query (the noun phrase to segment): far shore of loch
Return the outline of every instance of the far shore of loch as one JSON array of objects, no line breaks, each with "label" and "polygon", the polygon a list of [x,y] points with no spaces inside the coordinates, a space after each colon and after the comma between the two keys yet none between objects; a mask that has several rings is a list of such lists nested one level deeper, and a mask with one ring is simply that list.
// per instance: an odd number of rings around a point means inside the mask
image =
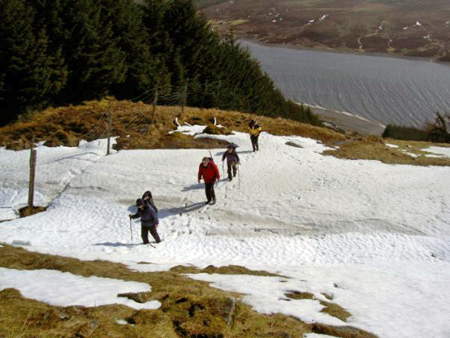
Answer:
[{"label": "far shore of loch", "polygon": [[340,54],[355,55],[360,56],[383,57],[408,60],[414,61],[418,61],[431,62],[441,64],[450,67],[450,61],[442,61],[435,59],[431,57],[413,56],[407,56],[395,53],[369,52],[363,50],[359,50],[343,48],[334,48],[322,46],[309,47],[307,46],[284,43],[271,43],[245,37],[241,37],[237,39],[240,41],[252,43],[267,47],[285,48],[295,50],[311,51],[331,53]]}]

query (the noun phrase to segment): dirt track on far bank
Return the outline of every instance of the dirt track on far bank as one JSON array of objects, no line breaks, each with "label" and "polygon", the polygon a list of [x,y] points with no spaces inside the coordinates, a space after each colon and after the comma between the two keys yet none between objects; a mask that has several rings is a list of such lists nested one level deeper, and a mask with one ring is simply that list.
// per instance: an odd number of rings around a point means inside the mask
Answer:
[{"label": "dirt track on far bank", "polygon": [[380,123],[380,122],[368,120],[368,119],[347,113],[334,111],[335,110],[313,107],[311,107],[311,110],[320,117],[320,118],[326,125],[336,129],[340,129],[348,132],[353,131],[366,135],[372,135],[381,136],[386,126]]}]

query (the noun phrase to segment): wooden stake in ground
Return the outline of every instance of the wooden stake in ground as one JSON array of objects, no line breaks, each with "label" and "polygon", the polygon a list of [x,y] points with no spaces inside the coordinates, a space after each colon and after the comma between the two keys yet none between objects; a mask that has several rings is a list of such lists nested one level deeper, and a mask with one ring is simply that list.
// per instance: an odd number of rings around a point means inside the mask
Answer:
[{"label": "wooden stake in ground", "polygon": [[29,184],[28,205],[29,208],[32,208],[34,203],[34,183],[35,179],[36,159],[36,151],[34,148],[34,140],[33,140],[31,145],[30,158],[30,171]]},{"label": "wooden stake in ground", "polygon": [[111,106],[109,102],[108,107],[108,114],[107,131],[107,151],[106,155],[109,155],[110,153],[110,141],[111,131],[112,121],[111,110]]},{"label": "wooden stake in ground", "polygon": [[158,99],[158,93],[159,81],[158,81],[155,93],[155,95],[153,103],[153,107],[152,120],[152,124],[155,124],[156,114],[156,110]]}]

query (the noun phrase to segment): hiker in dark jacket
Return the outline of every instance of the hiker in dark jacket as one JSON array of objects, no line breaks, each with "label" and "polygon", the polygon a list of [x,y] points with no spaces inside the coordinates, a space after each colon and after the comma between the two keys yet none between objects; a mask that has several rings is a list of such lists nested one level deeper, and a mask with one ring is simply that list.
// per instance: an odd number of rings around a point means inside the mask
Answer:
[{"label": "hiker in dark jacket", "polygon": [[208,203],[215,204],[216,202],[216,198],[214,190],[214,185],[215,181],[220,179],[219,171],[212,159],[208,157],[204,157],[201,164],[199,165],[198,178],[199,184],[202,178],[202,176],[205,183],[205,190],[207,201],[205,204],[210,204]]},{"label": "hiker in dark jacket", "polygon": [[154,208],[154,209],[158,214],[158,210],[154,203],[154,201],[152,197],[152,195],[150,191],[146,191],[143,195],[142,198],[144,201]]},{"label": "hiker in dark jacket", "polygon": [[[237,172],[237,166],[239,165],[240,161],[239,157],[236,151],[236,146],[230,144],[227,149],[227,151],[223,154],[222,159],[222,161],[224,161],[226,157],[227,161],[227,169],[228,177],[229,181],[231,181],[233,176],[234,178],[235,177]],[[232,174],[233,171],[233,175]]]},{"label": "hiker in dark jacket", "polygon": [[149,230],[157,244],[161,241],[156,229],[158,227],[159,221],[155,210],[147,203],[142,199],[137,199],[136,204],[138,208],[137,213],[133,215],[131,214],[129,215],[130,219],[141,218],[141,236],[144,244],[149,244],[148,235]]},{"label": "hiker in dark jacket", "polygon": [[249,132],[252,144],[253,149],[253,153],[254,152],[259,150],[258,139],[261,132],[261,126],[258,124],[257,124],[255,120],[252,120],[249,124]]}]

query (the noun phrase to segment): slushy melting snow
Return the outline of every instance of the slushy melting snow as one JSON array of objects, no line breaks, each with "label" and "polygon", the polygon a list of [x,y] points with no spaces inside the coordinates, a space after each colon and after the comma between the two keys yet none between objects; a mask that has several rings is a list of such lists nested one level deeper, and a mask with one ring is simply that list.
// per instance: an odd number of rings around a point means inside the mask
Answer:
[{"label": "slushy melting snow", "polygon": [[[238,175],[229,183],[220,159],[225,149],[210,149],[223,177],[216,185],[217,205],[205,206],[204,185],[197,182],[197,170],[202,158],[210,155],[207,150],[190,149],[168,150],[122,150],[106,156],[106,140],[83,142],[76,148],[38,146],[35,205],[49,206],[46,211],[27,218],[18,218],[17,210],[27,204],[29,152],[0,149],[0,216],[5,222],[0,223],[0,243],[22,245],[27,250],[88,260],[102,259],[123,263],[138,271],[163,271],[177,265],[220,266],[233,264],[274,273],[281,277],[267,277],[243,275],[192,274],[188,277],[210,282],[213,287],[245,294],[243,300],[262,313],[283,313],[305,321],[336,325],[351,325],[371,332],[381,337],[450,337],[450,189],[450,167],[419,167],[404,165],[388,165],[377,161],[343,160],[321,154],[327,147],[314,140],[300,137],[284,137],[261,133],[259,152],[252,152],[248,134],[236,133],[229,136],[213,136],[237,144],[241,163]],[[93,277],[89,278],[47,270],[22,271],[0,268],[0,289],[15,287],[26,297],[61,306],[75,305],[96,306],[103,304],[119,303],[138,308],[134,301],[117,297],[117,293],[150,291],[150,285]],[[159,209],[160,225],[158,230],[163,242],[154,247],[141,245],[139,221],[134,221],[131,234],[128,214],[134,211],[134,202],[146,190],[150,190]],[[322,312],[325,294],[351,313],[351,317],[345,322]],[[287,301],[285,294],[293,291],[313,293],[315,299]],[[183,126],[180,130],[203,138],[203,126]],[[450,156],[448,148],[434,147],[426,150],[442,156]],[[158,308],[159,302],[138,305],[147,308]],[[33,277],[34,283],[20,282]],[[47,287],[56,283],[66,287]]]}]

